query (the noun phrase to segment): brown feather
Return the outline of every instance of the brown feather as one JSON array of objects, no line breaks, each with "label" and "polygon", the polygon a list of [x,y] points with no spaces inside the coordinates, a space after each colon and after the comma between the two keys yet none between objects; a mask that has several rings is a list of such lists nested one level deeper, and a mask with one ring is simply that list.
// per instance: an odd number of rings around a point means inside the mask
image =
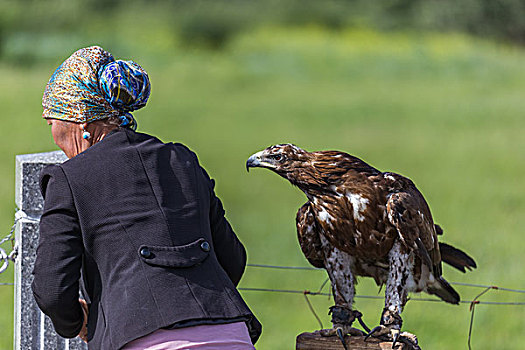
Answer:
[{"label": "brown feather", "polygon": [[442,259],[444,262],[452,266],[465,274],[466,269],[471,270],[477,267],[476,263],[471,257],[461,250],[450,245],[442,242],[439,243]]},{"label": "brown feather", "polygon": [[300,246],[304,255],[312,265],[318,268],[324,268],[324,259],[321,242],[319,237],[317,228],[316,227],[315,218],[310,207],[309,203],[305,203],[299,210],[296,217],[296,222],[298,238]]}]

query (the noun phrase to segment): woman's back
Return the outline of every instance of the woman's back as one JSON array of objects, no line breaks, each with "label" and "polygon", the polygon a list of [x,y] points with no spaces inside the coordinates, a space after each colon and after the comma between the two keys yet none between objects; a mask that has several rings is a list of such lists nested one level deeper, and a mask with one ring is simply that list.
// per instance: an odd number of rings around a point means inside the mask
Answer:
[{"label": "woman's back", "polygon": [[[127,129],[117,129],[100,142],[61,165],[48,168],[42,174],[42,189],[47,203],[41,222],[42,237],[35,269],[35,295],[42,295],[39,305],[52,305],[56,300],[46,300],[44,289],[53,288],[62,295],[64,290],[75,290],[75,266],[83,265],[84,293],[91,301],[87,336],[94,348],[110,349],[119,348],[131,340],[143,336],[161,328],[193,325],[247,321],[252,338],[256,340],[261,328],[235,288],[243,272],[246,260],[245,251],[224,216],[224,210],[213,190],[213,182],[199,165],[196,156],[181,144],[164,144],[154,137]],[[46,254],[63,255],[69,263],[51,268],[38,263],[46,261]],[[56,235],[56,230],[65,231],[68,225],[71,232],[68,236]],[[48,281],[58,278],[68,282],[56,284]],[[58,242],[54,237],[62,237]]]}]

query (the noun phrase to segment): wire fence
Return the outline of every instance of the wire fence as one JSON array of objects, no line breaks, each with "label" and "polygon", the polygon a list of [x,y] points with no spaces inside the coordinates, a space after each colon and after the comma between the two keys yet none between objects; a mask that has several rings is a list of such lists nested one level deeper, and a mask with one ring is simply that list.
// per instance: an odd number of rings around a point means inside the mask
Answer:
[{"label": "wire fence", "polygon": [[[472,300],[462,300],[460,303],[469,305],[470,318],[467,343],[469,350],[472,349],[471,343],[474,320],[475,309],[477,305],[521,306],[525,306],[525,302],[517,301],[510,302],[504,301],[482,301],[478,299],[487,294],[491,291],[495,291],[525,294],[525,290],[514,289],[501,287],[494,285],[477,284],[460,282],[449,282],[450,284],[459,286],[483,289],[480,293],[475,296]],[[262,288],[242,287],[238,290],[245,291],[280,293],[284,293],[303,294],[306,300],[309,309],[322,329],[324,328],[322,322],[313,307],[307,296],[317,296],[319,295],[331,297],[331,293],[323,292],[323,288],[327,284],[328,280],[327,278],[317,291],[303,290],[280,289]],[[260,264],[248,264],[247,266],[253,268],[271,269],[292,270],[324,270],[319,268],[298,266],[287,266]],[[409,301],[426,302],[445,302],[436,298],[411,297]],[[372,299],[383,300],[385,297],[370,295],[354,295],[358,299]],[[368,333],[368,328],[364,324],[363,327]]]},{"label": "wire fence", "polygon": [[[449,282],[450,284],[460,286],[480,289],[483,290],[471,300],[462,300],[460,303],[469,305],[470,318],[468,336],[468,348],[471,349],[471,342],[475,310],[477,305],[520,306],[525,306],[525,302],[519,301],[484,301],[479,299],[492,291],[525,294],[525,290],[507,288],[494,285],[479,284],[460,282]],[[241,291],[252,292],[300,294],[303,295],[309,309],[321,328],[324,328],[321,320],[315,311],[309,299],[309,296],[326,296],[330,297],[333,295],[328,291],[323,291],[328,284],[329,280],[327,277],[317,290],[313,291],[306,289],[279,289],[271,288],[243,287],[237,288]],[[14,236],[14,231],[19,218],[17,218],[14,223],[9,233],[0,241],[0,274],[8,268],[10,261],[15,261],[17,253],[17,248]],[[290,266],[259,264],[246,264],[251,268],[286,270],[321,271],[325,269],[305,266]],[[421,302],[443,302],[442,300],[435,298],[416,297],[410,297],[410,301]],[[383,300],[384,297],[377,295],[355,295],[355,299],[368,299]],[[12,250],[9,254],[5,252],[1,245],[10,241]],[[14,286],[14,283],[8,282],[1,282],[0,286]]]},{"label": "wire fence", "polygon": [[[471,300],[463,300],[459,303],[469,304],[470,320],[468,334],[468,348],[471,349],[471,342],[475,310],[477,305],[521,306],[525,306],[525,302],[515,301],[516,302],[496,301],[483,301],[479,299],[491,291],[496,291],[525,294],[525,290],[506,288],[493,285],[476,284],[460,282],[449,282],[453,285],[483,289],[478,295]],[[332,297],[331,293],[323,291],[328,284],[329,279],[325,279],[319,288],[314,291],[309,290],[289,289],[258,288],[254,287],[242,287],[238,288],[240,291],[253,292],[286,293],[293,294],[303,294],[308,307],[321,329],[324,328],[323,324],[312,305],[308,297],[311,296],[323,296]],[[322,271],[322,269],[300,266],[286,266],[259,264],[248,264],[247,266],[253,268],[279,269],[282,270],[308,270],[313,271],[318,270]],[[442,300],[435,298],[411,297],[409,301],[424,302],[443,302]],[[358,299],[368,299],[383,300],[385,297],[370,295],[354,295]],[[14,286],[14,283],[0,283],[0,286]],[[365,330],[369,331],[367,327],[363,325]]]},{"label": "wire fence", "polygon": [[[16,217],[10,231],[4,238],[0,240],[0,274],[6,271],[8,267],[10,262],[14,262],[18,253],[18,251],[14,235],[14,234],[18,221],[22,218]],[[2,243],[3,244],[7,242],[11,242],[11,250],[8,254],[2,247]]]}]

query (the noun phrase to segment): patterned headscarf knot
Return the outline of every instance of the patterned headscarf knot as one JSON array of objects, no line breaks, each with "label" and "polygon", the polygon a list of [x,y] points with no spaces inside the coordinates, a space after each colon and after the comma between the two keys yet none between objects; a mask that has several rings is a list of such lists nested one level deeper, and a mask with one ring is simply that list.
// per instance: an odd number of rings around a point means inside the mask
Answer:
[{"label": "patterned headscarf knot", "polygon": [[150,85],[149,78],[145,70],[139,65],[132,61],[115,60],[110,53],[97,46],[93,46],[76,51],[59,66],[50,79],[45,89],[42,104],[44,108],[43,117],[78,122],[90,122],[111,117],[118,117],[122,126],[136,128],[136,122],[130,112],[145,106],[150,95]]}]

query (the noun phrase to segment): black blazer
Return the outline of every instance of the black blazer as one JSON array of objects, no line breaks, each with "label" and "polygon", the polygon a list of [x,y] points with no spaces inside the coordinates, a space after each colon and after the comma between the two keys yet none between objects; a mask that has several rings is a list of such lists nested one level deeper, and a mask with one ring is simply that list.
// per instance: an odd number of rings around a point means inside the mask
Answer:
[{"label": "black blazer", "polygon": [[246,253],[225,217],[221,201],[214,195],[214,182],[199,165],[196,155],[182,144],[164,143],[151,136],[126,129],[118,129],[84,152],[60,165],[54,165],[44,169],[41,176],[41,190],[46,202],[40,222],[40,238],[34,270],[33,293],[39,306],[51,319],[58,334],[64,337],[75,337],[81,329],[83,316],[79,302],[79,279],[83,282],[83,294],[90,304],[88,322],[89,349],[118,349],[133,340],[161,328],[233,322],[241,320],[246,321],[253,343],[260,336],[261,326],[235,289],[245,269]]}]

